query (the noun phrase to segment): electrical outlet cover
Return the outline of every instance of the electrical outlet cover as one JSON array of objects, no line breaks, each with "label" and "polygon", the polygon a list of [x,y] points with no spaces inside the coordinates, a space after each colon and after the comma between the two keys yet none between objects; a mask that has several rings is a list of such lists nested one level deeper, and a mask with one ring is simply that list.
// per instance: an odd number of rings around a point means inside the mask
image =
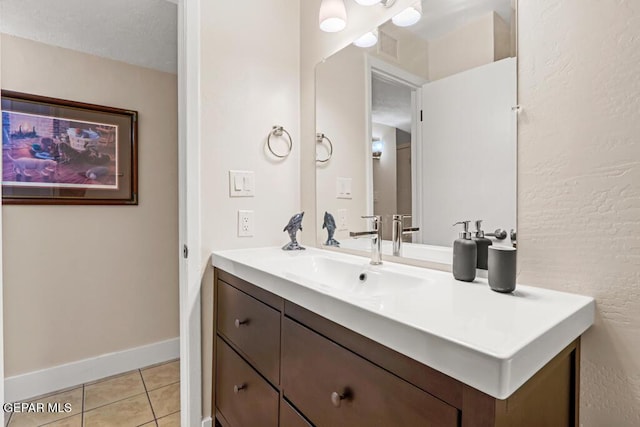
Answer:
[{"label": "electrical outlet cover", "polygon": [[337,228],[339,231],[343,231],[348,229],[347,220],[348,210],[346,209],[339,209],[337,212]]},{"label": "electrical outlet cover", "polygon": [[247,210],[238,210],[238,237],[249,237],[253,236],[254,230],[254,212]]}]

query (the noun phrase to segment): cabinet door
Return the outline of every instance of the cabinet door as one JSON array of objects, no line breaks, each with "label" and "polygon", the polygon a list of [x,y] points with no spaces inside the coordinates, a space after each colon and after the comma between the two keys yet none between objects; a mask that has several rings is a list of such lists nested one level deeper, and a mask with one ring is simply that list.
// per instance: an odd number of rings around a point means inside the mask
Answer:
[{"label": "cabinet door", "polygon": [[458,410],[314,332],[286,317],[283,322],[282,377],[283,394],[317,427],[393,426],[450,427],[459,426],[459,414]]},{"label": "cabinet door", "polygon": [[218,336],[217,341],[217,363],[216,404],[217,408],[232,427],[250,427],[255,426],[274,427],[278,426],[278,415],[279,393],[249,365],[230,347]]},{"label": "cabinet door", "polygon": [[217,323],[219,332],[239,349],[242,354],[269,380],[274,384],[279,384],[280,352],[280,312],[222,281],[218,281]]}]

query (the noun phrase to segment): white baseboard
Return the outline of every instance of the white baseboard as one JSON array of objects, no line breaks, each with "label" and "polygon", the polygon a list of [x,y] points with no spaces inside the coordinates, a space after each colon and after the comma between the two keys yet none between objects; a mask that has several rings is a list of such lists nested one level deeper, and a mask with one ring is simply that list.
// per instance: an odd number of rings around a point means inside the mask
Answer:
[{"label": "white baseboard", "polygon": [[179,358],[179,338],[172,339],[134,348],[107,354],[45,369],[5,378],[4,384],[5,388],[5,402],[14,402],[64,389],[117,374],[174,359]]},{"label": "white baseboard", "polygon": [[213,423],[212,417],[207,417],[202,420],[202,427],[212,427],[212,423]]}]

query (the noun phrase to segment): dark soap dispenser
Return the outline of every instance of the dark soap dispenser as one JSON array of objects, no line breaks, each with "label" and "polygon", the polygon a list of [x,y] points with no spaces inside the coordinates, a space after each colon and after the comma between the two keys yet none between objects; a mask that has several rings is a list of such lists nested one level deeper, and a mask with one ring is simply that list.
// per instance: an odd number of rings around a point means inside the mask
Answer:
[{"label": "dark soap dispenser", "polygon": [[471,282],[475,279],[476,274],[477,254],[477,247],[476,242],[471,239],[471,232],[469,232],[469,226],[471,221],[461,221],[453,225],[463,224],[463,231],[459,233],[459,238],[454,241],[453,250],[453,275],[456,280]]},{"label": "dark soap dispenser", "polygon": [[485,237],[484,231],[482,229],[482,220],[476,220],[475,223],[476,229],[472,240],[475,241],[477,248],[477,263],[476,265],[478,269],[488,270],[488,248],[492,245],[492,241],[489,238]]}]

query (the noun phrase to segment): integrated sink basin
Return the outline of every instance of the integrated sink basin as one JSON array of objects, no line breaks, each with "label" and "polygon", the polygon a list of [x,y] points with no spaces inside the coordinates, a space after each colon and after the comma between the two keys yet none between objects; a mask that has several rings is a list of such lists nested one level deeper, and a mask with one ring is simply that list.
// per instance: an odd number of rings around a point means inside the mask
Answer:
[{"label": "integrated sink basin", "polygon": [[376,297],[408,291],[422,285],[428,285],[428,280],[391,271],[383,266],[372,266],[367,261],[355,262],[350,262],[327,257],[327,256],[300,257],[294,262],[288,262],[283,266],[284,276],[296,281],[304,281],[312,283],[320,289],[337,291],[356,297]]}]

